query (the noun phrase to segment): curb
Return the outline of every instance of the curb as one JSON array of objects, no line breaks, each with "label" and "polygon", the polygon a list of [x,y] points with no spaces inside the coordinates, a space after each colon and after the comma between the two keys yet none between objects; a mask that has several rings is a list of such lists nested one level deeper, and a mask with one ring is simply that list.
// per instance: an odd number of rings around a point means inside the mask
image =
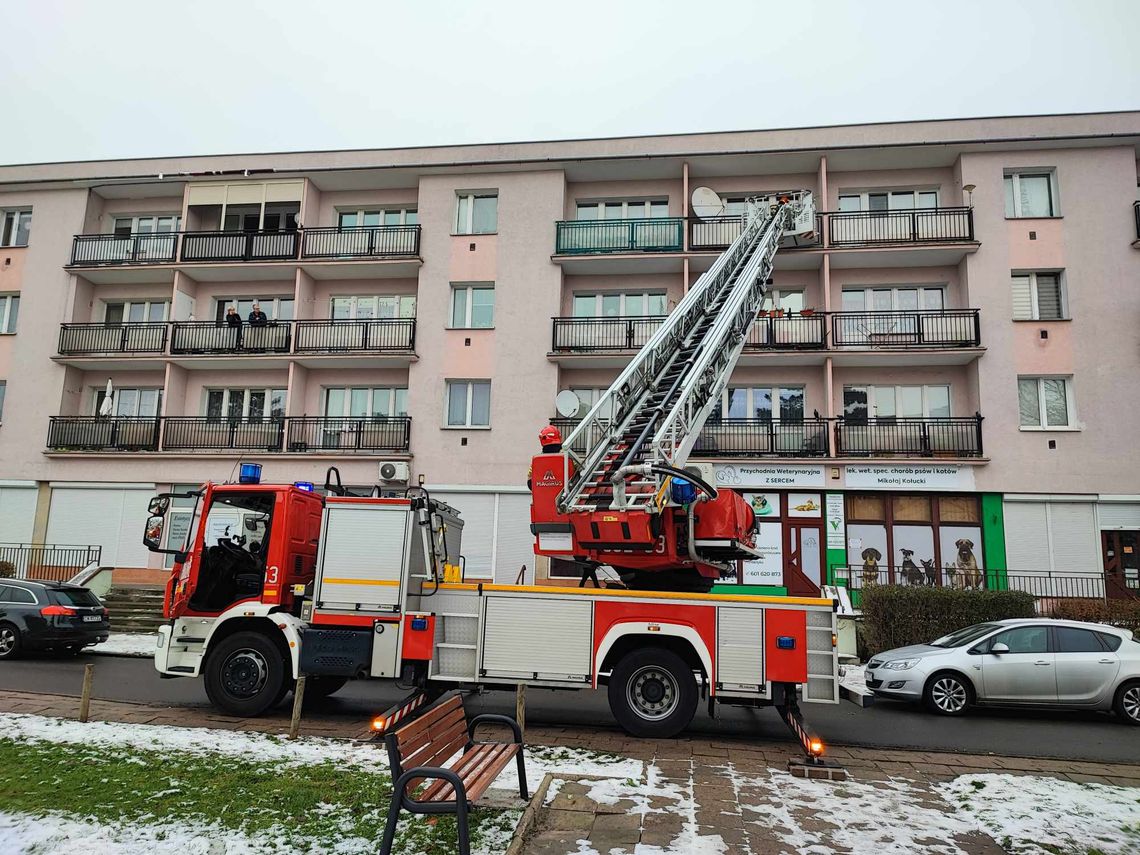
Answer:
[{"label": "curb", "polygon": [[538,812],[542,806],[549,787],[554,778],[554,774],[549,772],[544,775],[541,783],[529,801],[517,825],[514,833],[504,855],[520,855],[526,838],[537,823]]}]

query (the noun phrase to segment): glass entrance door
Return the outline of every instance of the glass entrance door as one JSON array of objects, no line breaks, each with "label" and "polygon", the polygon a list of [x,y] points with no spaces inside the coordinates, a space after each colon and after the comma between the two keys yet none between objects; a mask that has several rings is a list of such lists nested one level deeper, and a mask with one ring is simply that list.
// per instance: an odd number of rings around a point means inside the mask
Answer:
[{"label": "glass entrance door", "polygon": [[1126,598],[1140,595],[1140,531],[1102,531],[1102,547],[1104,566],[1106,577],[1106,592],[1110,598]]},{"label": "glass entrance door", "polygon": [[785,584],[790,596],[819,596],[822,580],[823,555],[822,550],[822,529],[814,524],[805,524],[790,520],[787,524],[788,547],[785,568]]}]

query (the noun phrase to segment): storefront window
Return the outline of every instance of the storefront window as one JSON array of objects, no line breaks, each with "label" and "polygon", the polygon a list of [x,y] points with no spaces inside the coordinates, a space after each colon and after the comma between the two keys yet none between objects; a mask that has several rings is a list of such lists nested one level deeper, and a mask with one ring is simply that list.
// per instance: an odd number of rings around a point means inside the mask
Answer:
[{"label": "storefront window", "polygon": [[895,521],[902,520],[916,522],[932,522],[931,503],[931,497],[922,495],[908,496],[903,496],[896,496],[892,497],[894,516]]}]

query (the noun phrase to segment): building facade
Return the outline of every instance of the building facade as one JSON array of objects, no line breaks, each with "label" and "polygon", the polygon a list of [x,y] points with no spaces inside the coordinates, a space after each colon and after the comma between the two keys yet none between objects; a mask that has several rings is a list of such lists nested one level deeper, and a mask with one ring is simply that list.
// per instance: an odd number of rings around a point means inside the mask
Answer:
[{"label": "building facade", "polygon": [[[757,511],[764,556],[724,582],[809,592],[830,578],[973,586],[1011,583],[1017,575],[1135,576],[1140,549],[1140,458],[1133,445],[1140,400],[1132,389],[1140,366],[1139,113],[1112,113],[418,149],[189,157],[0,167],[0,543],[97,544],[120,582],[163,580],[162,562],[140,544],[146,502],[155,491],[233,477],[238,460],[261,462],[268,480],[322,482],[335,465],[344,484],[398,491],[420,479],[464,513],[466,576],[503,582],[577,578],[572,569],[534,562],[528,525],[527,469],[539,428],[553,420],[568,434],[576,417],[555,414],[555,394],[573,389],[584,412],[686,290],[738,233],[746,199],[810,189],[818,211],[816,232],[779,252],[768,302],[693,457],[711,478],[746,492]],[[689,201],[700,186],[719,196],[718,209],[696,217]]]}]

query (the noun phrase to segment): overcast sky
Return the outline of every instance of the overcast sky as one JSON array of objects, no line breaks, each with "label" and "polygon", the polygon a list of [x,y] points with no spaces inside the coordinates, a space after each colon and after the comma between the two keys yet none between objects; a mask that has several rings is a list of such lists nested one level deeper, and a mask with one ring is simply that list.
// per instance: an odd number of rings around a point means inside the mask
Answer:
[{"label": "overcast sky", "polygon": [[0,163],[190,154],[381,147],[803,126],[914,119],[1132,109],[1140,107],[1139,0],[952,0],[948,2],[764,2],[576,0],[572,2],[495,2],[232,0],[179,2],[0,0]]}]

